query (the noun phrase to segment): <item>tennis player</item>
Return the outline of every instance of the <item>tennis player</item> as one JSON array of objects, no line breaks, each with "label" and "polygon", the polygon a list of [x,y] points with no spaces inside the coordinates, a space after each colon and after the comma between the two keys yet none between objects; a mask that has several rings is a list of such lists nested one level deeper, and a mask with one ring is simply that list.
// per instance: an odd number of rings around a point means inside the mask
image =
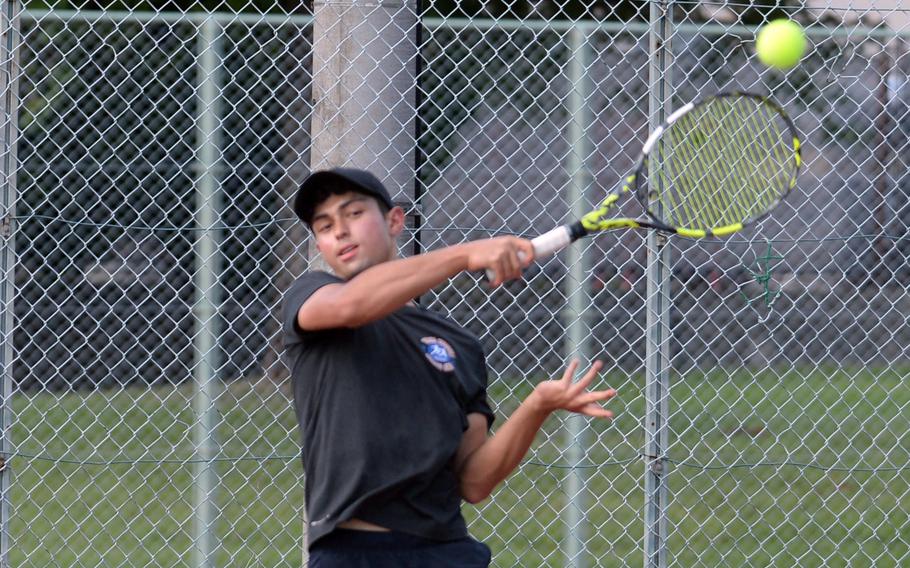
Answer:
[{"label": "tennis player", "polygon": [[547,416],[560,409],[605,419],[613,415],[600,404],[614,396],[615,390],[587,391],[602,365],[598,361],[576,382],[572,382],[579,362],[572,361],[561,379],[541,382],[491,438],[487,436],[494,417],[486,396],[487,374],[480,341],[450,319],[416,305],[412,300],[461,272],[493,270],[492,286],[521,277],[522,271],[535,257],[529,240],[504,237],[461,244],[401,259],[395,239],[404,228],[404,213],[375,176],[362,170],[339,168],[312,173],[303,183],[294,202],[295,213],[311,228],[317,248],[334,274],[314,270],[298,278],[286,293],[283,314],[283,335],[286,361],[291,371],[295,408],[301,432],[310,566],[319,568],[350,567],[487,567],[491,559],[490,548],[468,536],[460,502],[480,503],[517,467]]}]

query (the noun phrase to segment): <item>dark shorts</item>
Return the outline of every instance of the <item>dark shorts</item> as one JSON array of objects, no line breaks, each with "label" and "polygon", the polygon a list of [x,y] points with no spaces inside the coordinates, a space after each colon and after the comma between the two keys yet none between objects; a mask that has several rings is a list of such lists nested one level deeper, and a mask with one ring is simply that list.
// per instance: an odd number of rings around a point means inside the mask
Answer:
[{"label": "dark shorts", "polygon": [[486,545],[469,537],[454,541],[434,541],[398,532],[374,532],[343,529],[338,529],[318,541],[309,551],[308,568],[487,568],[491,560],[491,551]]}]

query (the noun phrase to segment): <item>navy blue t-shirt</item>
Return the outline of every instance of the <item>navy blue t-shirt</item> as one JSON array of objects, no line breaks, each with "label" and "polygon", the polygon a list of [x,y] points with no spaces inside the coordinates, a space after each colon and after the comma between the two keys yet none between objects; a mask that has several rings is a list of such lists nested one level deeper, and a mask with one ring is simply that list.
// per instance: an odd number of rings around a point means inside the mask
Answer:
[{"label": "navy blue t-shirt", "polygon": [[430,310],[407,306],[384,318],[358,328],[304,331],[297,325],[297,312],[309,297],[323,285],[344,281],[325,272],[310,272],[297,279],[285,295],[283,311],[284,356],[291,371],[295,408],[301,433],[309,546],[332,531],[338,523],[355,517],[387,528],[431,539],[452,540],[467,536],[454,460],[470,413],[482,413],[491,425],[494,415],[486,399],[487,371],[480,342],[456,323]]}]

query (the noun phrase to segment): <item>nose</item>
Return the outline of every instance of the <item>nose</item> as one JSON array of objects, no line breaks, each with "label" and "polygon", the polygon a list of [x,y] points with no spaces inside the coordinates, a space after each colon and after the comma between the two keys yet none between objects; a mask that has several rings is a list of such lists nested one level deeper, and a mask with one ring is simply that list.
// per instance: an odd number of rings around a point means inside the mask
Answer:
[{"label": "nose", "polygon": [[348,236],[349,232],[347,223],[342,219],[335,221],[334,226],[335,238],[338,239]]}]

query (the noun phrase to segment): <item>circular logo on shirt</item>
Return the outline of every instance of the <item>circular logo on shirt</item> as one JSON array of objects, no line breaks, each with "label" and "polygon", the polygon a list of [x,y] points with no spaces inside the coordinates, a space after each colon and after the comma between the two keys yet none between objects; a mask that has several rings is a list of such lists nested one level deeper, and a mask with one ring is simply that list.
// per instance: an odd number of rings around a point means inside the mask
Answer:
[{"label": "circular logo on shirt", "polygon": [[450,372],[454,371],[455,353],[450,344],[444,340],[436,337],[428,336],[420,340],[423,345],[424,354],[433,366],[442,371],[446,372]]}]

